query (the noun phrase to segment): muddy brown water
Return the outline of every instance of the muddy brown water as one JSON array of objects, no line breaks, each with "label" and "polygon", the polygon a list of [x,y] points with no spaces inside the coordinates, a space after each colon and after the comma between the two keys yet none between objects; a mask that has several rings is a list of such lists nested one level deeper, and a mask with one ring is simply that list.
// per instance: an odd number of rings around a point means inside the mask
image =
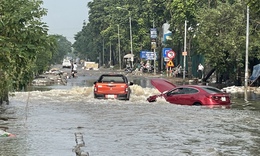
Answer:
[{"label": "muddy brown water", "polygon": [[258,95],[251,95],[250,100],[245,102],[242,95],[238,94],[232,95],[232,106],[228,109],[220,107],[216,108],[185,106],[176,105],[167,103],[163,98],[154,103],[149,103],[145,100],[149,95],[158,94],[157,90],[151,87],[147,78],[129,78],[138,83],[132,87],[132,93],[130,101],[106,100],[98,100],[93,98],[92,84],[99,75],[99,71],[80,76],[76,79],[70,79],[66,86],[61,85],[40,87],[36,87],[26,92],[16,92],[14,96],[10,98],[10,104],[1,106],[2,110],[4,110],[0,116],[5,117],[14,117],[6,121],[0,121],[0,124],[4,125],[8,127],[8,131],[16,135],[16,138],[0,138],[0,156],[71,156],[76,155],[72,150],[76,144],[75,140],[74,133],[81,132],[84,136],[85,145],[84,149],[91,155],[96,156],[144,156],[155,155],[166,156],[211,155],[215,156],[224,155],[259,155],[260,137],[260,104]]}]

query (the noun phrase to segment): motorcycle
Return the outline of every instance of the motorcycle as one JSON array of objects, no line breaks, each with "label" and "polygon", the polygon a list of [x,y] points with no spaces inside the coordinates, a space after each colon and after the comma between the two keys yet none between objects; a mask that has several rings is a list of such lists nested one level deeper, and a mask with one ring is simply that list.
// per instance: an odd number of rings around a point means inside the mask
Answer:
[{"label": "motorcycle", "polygon": [[134,69],[130,67],[127,67],[123,70],[127,73],[131,73],[135,70]]}]

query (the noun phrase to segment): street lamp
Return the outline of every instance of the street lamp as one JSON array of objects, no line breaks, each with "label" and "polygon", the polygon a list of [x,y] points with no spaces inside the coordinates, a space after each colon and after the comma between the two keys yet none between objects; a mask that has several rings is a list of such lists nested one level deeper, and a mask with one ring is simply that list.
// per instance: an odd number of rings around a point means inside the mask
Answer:
[{"label": "street lamp", "polygon": [[129,20],[130,34],[130,41],[131,55],[131,65],[133,68],[133,60],[134,62],[133,57],[133,48],[132,33],[132,26],[131,22],[132,24],[131,19],[131,11],[130,11],[127,9],[123,7],[117,7],[115,8],[120,9],[127,10],[129,14]]}]

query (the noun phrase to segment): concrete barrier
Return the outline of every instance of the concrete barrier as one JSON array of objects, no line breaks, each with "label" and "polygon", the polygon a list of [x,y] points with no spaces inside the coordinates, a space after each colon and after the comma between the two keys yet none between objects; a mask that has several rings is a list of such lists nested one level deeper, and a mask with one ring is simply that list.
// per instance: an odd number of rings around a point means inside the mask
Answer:
[{"label": "concrete barrier", "polygon": [[76,154],[76,156],[89,156],[89,153],[84,151],[81,147],[85,147],[85,143],[83,138],[83,134],[81,133],[75,133],[75,137],[76,145],[74,149],[73,150]]}]

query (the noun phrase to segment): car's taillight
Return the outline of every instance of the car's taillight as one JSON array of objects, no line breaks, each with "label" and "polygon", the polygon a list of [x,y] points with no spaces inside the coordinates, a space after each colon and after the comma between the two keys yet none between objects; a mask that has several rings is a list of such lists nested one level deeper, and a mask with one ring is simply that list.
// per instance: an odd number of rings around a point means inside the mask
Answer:
[{"label": "car's taillight", "polygon": [[97,87],[95,85],[94,87],[94,91],[96,92],[97,91]]},{"label": "car's taillight", "polygon": [[207,98],[214,100],[218,100],[218,97],[213,95],[206,95]]},{"label": "car's taillight", "polygon": [[219,97],[215,96],[211,96],[212,99],[215,100],[219,100]]},{"label": "car's taillight", "polygon": [[129,91],[127,86],[126,85],[125,92],[128,92]]}]

